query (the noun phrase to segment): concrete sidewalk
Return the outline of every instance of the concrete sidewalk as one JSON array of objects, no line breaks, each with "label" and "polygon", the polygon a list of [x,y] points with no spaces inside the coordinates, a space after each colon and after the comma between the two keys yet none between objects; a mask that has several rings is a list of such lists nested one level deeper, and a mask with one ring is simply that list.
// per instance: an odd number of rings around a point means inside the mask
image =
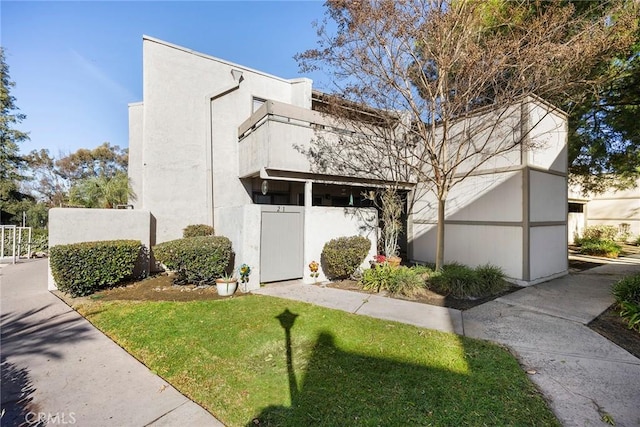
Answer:
[{"label": "concrete sidewalk", "polygon": [[623,276],[640,272],[640,260],[622,260],[520,290],[463,312],[455,310],[349,291],[302,284],[297,282],[280,285],[268,285],[254,293],[293,299],[350,312],[488,340],[505,345],[514,352],[527,372],[547,398],[555,414],[564,426],[605,426],[604,418],[611,417],[616,426],[640,426],[640,360],[585,326],[614,303],[610,293],[610,285]]},{"label": "concrete sidewalk", "polygon": [[[2,408],[5,412],[2,418],[2,425],[52,425],[73,424],[83,426],[223,426],[211,414],[187,398],[135,359],[47,290],[47,260],[23,261],[14,265],[3,265],[0,270],[1,319]],[[38,424],[38,418],[45,421]]]}]

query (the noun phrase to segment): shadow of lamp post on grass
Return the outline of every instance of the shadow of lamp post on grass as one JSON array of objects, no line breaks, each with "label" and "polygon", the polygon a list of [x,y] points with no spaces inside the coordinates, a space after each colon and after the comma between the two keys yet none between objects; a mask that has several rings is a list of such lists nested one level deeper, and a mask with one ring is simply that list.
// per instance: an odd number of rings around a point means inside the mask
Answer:
[{"label": "shadow of lamp post on grass", "polygon": [[297,383],[293,366],[292,356],[291,335],[290,331],[294,324],[296,319],[299,315],[292,312],[288,308],[276,317],[285,331],[286,345],[287,368],[289,385],[291,402],[291,406],[294,407],[298,397],[298,392]]}]

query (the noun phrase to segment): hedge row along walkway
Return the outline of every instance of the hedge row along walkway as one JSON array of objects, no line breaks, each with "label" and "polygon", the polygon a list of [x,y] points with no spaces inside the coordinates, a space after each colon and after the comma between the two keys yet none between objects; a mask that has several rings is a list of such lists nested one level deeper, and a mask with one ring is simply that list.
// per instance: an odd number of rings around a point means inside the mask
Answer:
[{"label": "hedge row along walkway", "polygon": [[0,266],[2,375],[1,382],[2,408],[5,412],[2,418],[2,425],[69,425],[90,426],[223,426],[211,414],[184,396],[140,363],[55,296],[47,291],[47,259]]}]

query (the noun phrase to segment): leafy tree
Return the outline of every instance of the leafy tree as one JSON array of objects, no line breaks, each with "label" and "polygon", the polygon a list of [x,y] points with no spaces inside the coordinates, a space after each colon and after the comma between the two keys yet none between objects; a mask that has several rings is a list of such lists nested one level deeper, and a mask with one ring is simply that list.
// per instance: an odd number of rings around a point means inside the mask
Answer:
[{"label": "leafy tree", "polygon": [[106,142],[101,145],[91,150],[82,148],[73,153],[63,157],[56,161],[56,165],[58,174],[66,179],[75,180],[94,177],[113,177],[119,172],[126,171],[128,162],[128,156],[127,149],[121,149],[118,145],[113,146]]},{"label": "leafy tree", "polygon": [[19,144],[29,139],[28,134],[14,127],[27,117],[21,113],[15,103],[15,97],[10,94],[11,88],[15,86],[15,82],[11,81],[9,73],[9,68],[5,60],[4,49],[0,47],[0,67],[1,79],[0,90],[0,132],[0,223],[8,221],[20,211],[17,205],[21,201],[30,199],[29,195],[20,192],[20,182],[27,178],[23,175],[24,161],[19,154]]},{"label": "leafy tree", "polygon": [[635,43],[611,62],[600,64],[593,73],[605,77],[607,82],[596,90],[586,94],[584,98],[573,107],[569,123],[569,162],[572,182],[579,185],[585,193],[591,192],[598,193],[610,188],[623,189],[635,186],[640,175],[640,98],[640,30],[635,34]]},{"label": "leafy tree", "polygon": [[[27,157],[33,178],[30,188],[37,198],[51,207],[62,206],[68,203],[71,189],[88,180],[104,184],[120,174],[126,174],[128,159],[127,150],[106,142],[93,149],[82,148],[73,153],[61,157],[57,159],[51,156],[48,150],[42,149],[38,151],[34,150]],[[99,177],[103,180],[94,180]]]},{"label": "leafy tree", "polygon": [[103,175],[89,177],[80,180],[70,189],[70,203],[89,208],[113,208],[120,204],[126,204],[129,199],[135,197],[131,189],[128,176],[125,172],[119,171],[110,177]]},{"label": "leafy tree", "polygon": [[70,179],[65,179],[59,171],[56,165],[56,160],[50,156],[49,151],[45,149],[38,150],[33,150],[26,158],[32,176],[32,180],[29,184],[29,189],[34,196],[41,202],[45,204],[49,207],[60,207],[64,205],[68,202],[68,194],[71,183]]},{"label": "leafy tree", "polygon": [[[528,96],[570,99],[593,83],[586,79],[594,67],[630,46],[637,27],[636,9],[634,3],[620,3],[608,9],[607,19],[598,19],[589,14],[577,14],[572,4],[563,2],[428,0],[366,0],[360,1],[328,0],[326,19],[318,25],[319,46],[297,55],[303,71],[325,68],[333,78],[337,96],[327,96],[325,110],[348,128],[357,130],[357,136],[344,136],[341,145],[320,134],[308,154],[320,168],[357,175],[380,171],[384,180],[392,180],[396,186],[409,176],[436,196],[438,212],[436,268],[441,268],[444,258],[444,216],[449,191],[492,158],[527,143],[527,135],[496,135],[504,127],[521,125],[511,123],[514,103]],[[473,122],[481,107],[489,119]]]}]

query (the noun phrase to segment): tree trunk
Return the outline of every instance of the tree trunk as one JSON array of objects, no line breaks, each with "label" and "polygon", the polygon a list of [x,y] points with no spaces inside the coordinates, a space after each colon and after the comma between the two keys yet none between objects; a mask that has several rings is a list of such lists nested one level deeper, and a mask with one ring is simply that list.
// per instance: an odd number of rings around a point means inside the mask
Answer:
[{"label": "tree trunk", "polygon": [[436,246],[437,244],[436,255],[436,264],[435,266],[436,270],[440,270],[444,264],[445,234],[445,198],[438,198],[438,209],[437,232],[437,239]]}]

